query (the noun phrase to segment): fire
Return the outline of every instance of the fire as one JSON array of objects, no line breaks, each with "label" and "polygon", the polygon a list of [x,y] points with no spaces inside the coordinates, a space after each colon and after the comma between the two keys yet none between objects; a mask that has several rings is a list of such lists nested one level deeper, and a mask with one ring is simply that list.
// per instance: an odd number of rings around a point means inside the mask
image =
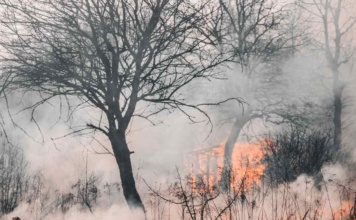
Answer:
[{"label": "fire", "polygon": [[232,170],[231,187],[239,187],[243,182],[244,186],[248,188],[255,184],[260,184],[261,180],[261,176],[264,174],[265,166],[260,162],[263,158],[264,154],[262,150],[260,145],[256,143],[237,143],[235,145],[232,157],[233,164],[232,165]]},{"label": "fire", "polygon": [[[266,167],[261,162],[264,154],[259,143],[247,142],[245,143],[235,143],[232,159],[232,172],[230,185],[232,189],[237,189],[243,185],[244,189],[249,188],[254,184],[259,184],[261,180],[261,177]],[[197,149],[189,154],[188,162],[191,167],[191,175],[193,187],[202,190],[213,191],[215,186],[218,184],[221,179],[221,173],[223,166],[224,151],[225,143],[222,143],[218,145],[208,148]]]},{"label": "fire", "polygon": [[346,219],[349,215],[351,220],[350,210],[352,210],[353,205],[351,201],[342,201],[340,206],[339,208],[334,214],[333,218],[336,219]]}]

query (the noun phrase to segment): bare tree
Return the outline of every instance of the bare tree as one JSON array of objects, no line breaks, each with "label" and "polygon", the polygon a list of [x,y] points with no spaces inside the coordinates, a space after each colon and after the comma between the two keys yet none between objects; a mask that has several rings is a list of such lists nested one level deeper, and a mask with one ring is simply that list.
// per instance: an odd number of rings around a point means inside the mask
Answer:
[{"label": "bare tree", "polygon": [[[345,106],[343,98],[343,92],[346,84],[342,79],[342,73],[341,69],[342,65],[349,63],[353,54],[353,47],[347,43],[349,40],[347,35],[352,34],[353,28],[356,22],[356,19],[347,11],[347,4],[354,4],[348,1],[338,0],[313,0],[309,1],[305,0],[301,0],[300,3],[301,7],[316,18],[316,24],[320,24],[319,29],[317,27],[315,35],[318,36],[315,38],[316,46],[324,51],[327,64],[327,67],[331,73],[332,77],[333,109],[334,141],[335,150],[337,151],[341,148],[342,140],[342,131],[343,127],[342,120],[342,113]],[[319,34],[318,30],[321,30],[321,35]]]},{"label": "bare tree", "polygon": [[37,2],[29,1],[16,1],[0,0],[2,13],[1,20],[1,33],[3,37],[0,44],[3,52],[1,55],[2,73],[12,81],[9,87],[27,91],[38,91],[45,97],[31,109],[35,110],[38,105],[56,96],[75,96],[81,100],[81,105],[87,105],[100,110],[105,117],[100,117],[97,123],[89,122],[86,128],[102,132],[109,139],[119,168],[124,196],[130,207],[144,208],[135,184],[130,156],[133,152],[129,148],[126,138],[129,125],[134,117],[146,119],[153,123],[151,117],[168,109],[178,109],[188,116],[190,120],[194,120],[187,110],[194,109],[206,115],[201,109],[202,105],[187,103],[182,96],[182,89],[196,79],[209,79],[217,74],[213,69],[224,61],[220,51],[214,49],[204,33],[205,18],[211,13],[205,9],[206,1],[193,2],[177,0],[173,1],[163,0],[154,1],[142,0],[89,0],[77,1],[45,0]]},{"label": "bare tree", "polygon": [[240,135],[243,128],[257,118],[272,121],[272,118],[279,118],[278,122],[283,121],[294,121],[299,120],[295,112],[292,114],[286,110],[292,105],[292,101],[286,101],[283,93],[286,88],[286,84],[281,77],[282,71],[280,63],[282,56],[287,57],[294,53],[295,49],[299,42],[297,41],[301,34],[295,31],[294,20],[287,21],[288,12],[285,5],[279,4],[275,1],[259,0],[246,1],[242,0],[232,1],[226,1],[220,0],[220,8],[221,12],[219,18],[213,27],[219,27],[221,34],[216,38],[219,38],[219,47],[223,47],[233,59],[231,61],[239,66],[242,74],[239,80],[242,85],[231,85],[238,88],[239,96],[245,99],[248,103],[242,110],[235,107],[230,107],[233,112],[228,120],[232,121],[232,125],[229,136],[225,145],[223,176],[223,185],[229,186],[232,163],[231,158],[235,143]]}]

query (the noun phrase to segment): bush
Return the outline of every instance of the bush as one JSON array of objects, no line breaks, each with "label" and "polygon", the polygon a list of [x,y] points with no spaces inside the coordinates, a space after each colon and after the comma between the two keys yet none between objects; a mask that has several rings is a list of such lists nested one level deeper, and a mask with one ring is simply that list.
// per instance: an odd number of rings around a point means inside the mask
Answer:
[{"label": "bush", "polygon": [[4,143],[0,147],[0,216],[7,214],[13,211],[19,204],[24,194],[24,188],[26,184],[27,178],[26,170],[27,164],[24,159],[23,154],[20,149],[14,146]]},{"label": "bush", "polygon": [[264,150],[267,151],[262,162],[266,164],[265,175],[266,180],[272,184],[277,184],[294,181],[299,175],[304,174],[312,176],[318,174],[323,165],[332,160],[332,149],[333,149],[331,136],[329,132],[294,128],[293,127],[275,135],[263,143]]}]

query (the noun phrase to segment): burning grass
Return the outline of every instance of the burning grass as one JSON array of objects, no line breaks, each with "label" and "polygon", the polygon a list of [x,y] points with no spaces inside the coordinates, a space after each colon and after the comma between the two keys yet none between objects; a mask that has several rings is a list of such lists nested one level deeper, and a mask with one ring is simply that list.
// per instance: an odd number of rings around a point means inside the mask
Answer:
[{"label": "burning grass", "polygon": [[[179,174],[179,180],[168,190],[175,200],[164,198],[156,191],[154,195],[162,198],[169,203],[182,206],[179,219],[268,219],[276,220],[289,219],[315,220],[328,219],[352,220],[356,219],[355,207],[356,203],[355,180],[352,172],[332,161],[330,139],[327,133],[309,131],[291,130],[276,135],[273,139],[266,139],[260,142],[244,143],[236,143],[233,151],[230,187],[228,190],[220,188],[221,174],[224,155],[224,143],[211,147],[197,149],[187,154],[186,169],[191,171],[183,181]],[[339,176],[344,172],[343,179]]]}]

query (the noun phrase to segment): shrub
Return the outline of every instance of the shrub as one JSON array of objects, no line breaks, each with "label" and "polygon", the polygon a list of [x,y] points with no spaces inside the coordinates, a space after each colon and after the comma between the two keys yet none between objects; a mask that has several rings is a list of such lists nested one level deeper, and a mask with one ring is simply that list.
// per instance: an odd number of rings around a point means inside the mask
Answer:
[{"label": "shrub", "polygon": [[7,214],[13,211],[19,204],[24,194],[24,188],[26,184],[27,178],[27,163],[25,162],[23,154],[20,149],[14,146],[4,143],[2,143],[0,147],[0,216]]},{"label": "shrub", "polygon": [[330,133],[325,131],[319,131],[304,129],[292,128],[279,133],[270,138],[263,143],[263,147],[266,153],[262,162],[266,164],[265,175],[266,180],[273,184],[277,184],[294,181],[299,175],[304,174],[310,175],[312,176],[318,174],[324,164],[331,161],[332,157],[332,141]]}]

